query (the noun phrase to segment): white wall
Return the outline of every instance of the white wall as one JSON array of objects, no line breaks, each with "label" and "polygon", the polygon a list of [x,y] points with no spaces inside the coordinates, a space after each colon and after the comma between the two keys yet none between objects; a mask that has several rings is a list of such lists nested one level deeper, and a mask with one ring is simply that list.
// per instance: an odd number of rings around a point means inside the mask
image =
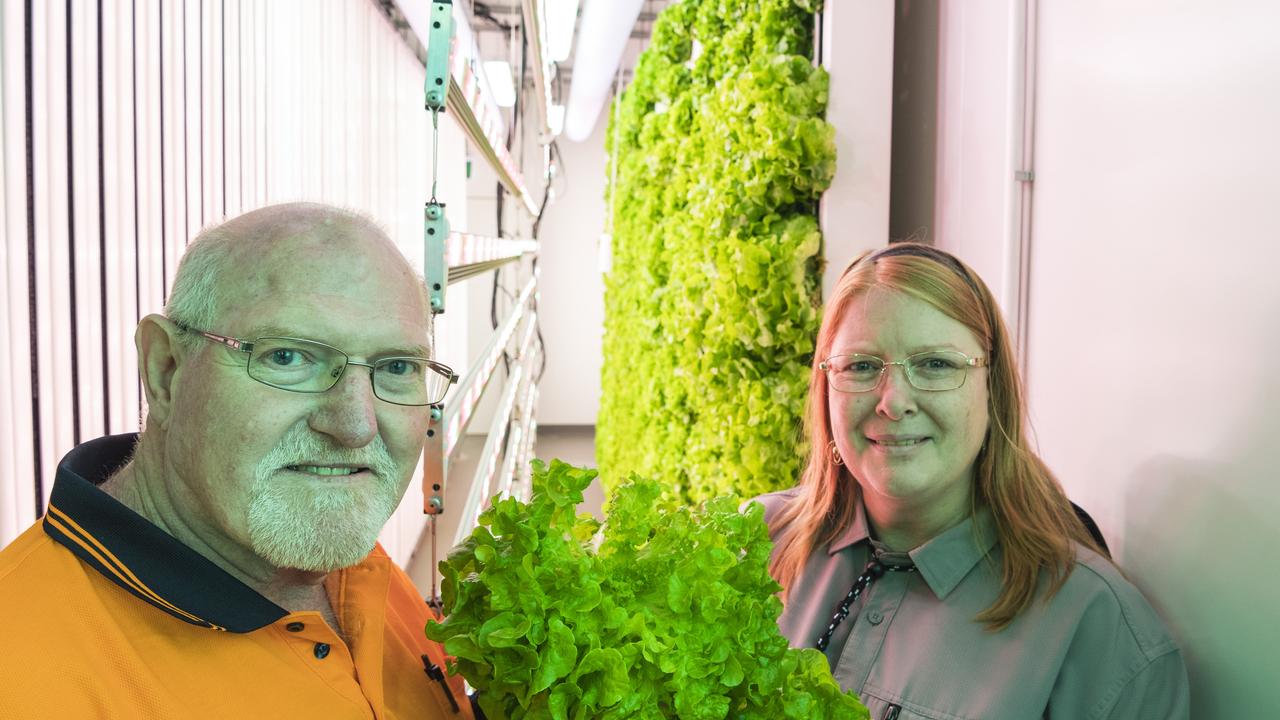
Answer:
[{"label": "white wall", "polygon": [[962,256],[983,278],[1007,312],[1007,320],[1015,322],[1016,268],[1008,268],[1018,237],[1012,222],[1020,188],[1014,179],[1021,137],[1019,130],[1020,9],[1024,0],[967,0],[963,2],[941,2],[939,12],[938,126],[934,244]]},{"label": "white wall", "polygon": [[[0,78],[3,82],[3,187],[0,221],[3,231],[0,291],[0,546],[35,520],[38,500],[48,496],[58,459],[77,443],[107,433],[137,431],[141,415],[132,333],[139,315],[159,310],[185,244],[203,226],[269,203],[298,199],[332,202],[366,212],[378,219],[419,270],[423,261],[422,206],[429,195],[429,116],[423,109],[424,68],[372,1],[317,3],[306,0],[254,0],[137,2],[102,0],[74,0],[71,4],[1,0]],[[465,137],[447,114],[441,121],[440,199],[448,204],[454,229],[466,230]],[[415,483],[381,538],[395,557],[405,559],[422,527],[422,493]],[[464,368],[467,364],[464,301],[436,327],[440,359]],[[27,5],[32,11],[32,82],[26,83],[24,23]]]},{"label": "white wall", "polygon": [[831,186],[821,199],[819,220],[823,235],[823,254],[827,263],[823,277],[823,297],[829,297],[837,279],[851,260],[863,251],[885,246],[889,239],[889,201],[891,162],[894,20],[894,1],[874,0],[870,2],[828,2],[823,12],[822,63],[830,75],[830,90],[827,120],[835,127],[836,170]]},{"label": "white wall", "polygon": [[[1280,385],[1270,359],[1280,353],[1280,241],[1268,222],[1280,192],[1280,145],[1273,139],[1280,122],[1280,6],[1270,2],[1090,2],[1038,2],[1034,155],[1026,379],[1040,450],[1072,497],[1094,514],[1124,570],[1160,610],[1187,653],[1194,718],[1272,718],[1280,706],[1280,629],[1274,617],[1280,584],[1267,555],[1279,540],[1280,491],[1273,479],[1279,465]],[[1016,122],[1006,119],[1015,104],[1019,0],[944,3],[939,161],[939,245],[956,251],[991,281],[1007,265],[1014,234],[1006,222]]]},{"label": "white wall", "polygon": [[547,207],[540,227],[541,247],[541,294],[539,309],[547,352],[547,363],[540,390],[537,415],[540,425],[595,425],[599,408],[604,314],[604,280],[598,263],[598,243],[606,223],[604,194],[608,175],[608,159],[604,151],[608,122],[606,107],[589,138],[579,144],[562,137],[558,140],[564,174],[555,181],[553,203]]}]

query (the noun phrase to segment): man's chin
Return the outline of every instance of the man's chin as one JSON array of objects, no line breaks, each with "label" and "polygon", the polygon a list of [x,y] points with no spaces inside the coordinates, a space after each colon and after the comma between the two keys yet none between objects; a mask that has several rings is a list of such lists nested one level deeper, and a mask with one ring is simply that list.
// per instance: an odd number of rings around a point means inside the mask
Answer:
[{"label": "man's chin", "polygon": [[376,540],[356,545],[337,546],[327,543],[315,543],[309,544],[260,542],[255,544],[256,553],[275,568],[285,568],[309,572],[327,573],[356,565],[363,561],[373,549]]}]

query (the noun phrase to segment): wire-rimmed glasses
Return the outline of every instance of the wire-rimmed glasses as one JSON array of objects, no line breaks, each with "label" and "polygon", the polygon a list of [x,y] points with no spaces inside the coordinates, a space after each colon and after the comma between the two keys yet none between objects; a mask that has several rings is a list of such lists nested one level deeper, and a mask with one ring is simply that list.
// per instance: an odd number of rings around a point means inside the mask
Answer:
[{"label": "wire-rimmed glasses", "polygon": [[179,325],[183,329],[245,354],[247,359],[246,368],[250,378],[269,386],[293,392],[308,393],[324,393],[336,385],[349,365],[368,367],[374,395],[387,403],[406,406],[426,406],[442,402],[450,386],[457,382],[459,376],[448,366],[428,358],[407,356],[385,357],[370,363],[352,361],[346,353],[332,346],[313,340],[288,337],[266,336],[250,340],[228,337]]},{"label": "wire-rimmed glasses", "polygon": [[879,386],[889,366],[897,365],[903,367],[909,383],[917,389],[927,391],[941,391],[954,390],[964,385],[969,368],[986,366],[987,358],[972,358],[958,351],[940,350],[913,354],[900,361],[888,362],[876,356],[863,354],[847,354],[833,355],[820,363],[819,368],[825,372],[832,389],[848,393],[869,392]]}]

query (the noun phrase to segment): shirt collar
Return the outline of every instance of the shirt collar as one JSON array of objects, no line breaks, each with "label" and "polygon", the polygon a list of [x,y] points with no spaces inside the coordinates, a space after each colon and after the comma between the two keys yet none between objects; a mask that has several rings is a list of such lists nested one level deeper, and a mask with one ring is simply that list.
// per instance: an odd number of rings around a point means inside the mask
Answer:
[{"label": "shirt collar", "polygon": [[211,629],[242,633],[259,629],[287,615],[286,611],[97,487],[128,461],[138,438],[136,433],[104,437],[82,444],[67,454],[59,465],[43,525],[45,532],[98,572],[142,600],[186,622]]},{"label": "shirt collar", "polygon": [[[988,554],[997,541],[995,524],[989,508],[982,507],[958,524],[910,552],[910,558],[929,587],[939,599],[944,599],[982,558]],[[828,544],[827,553],[833,555],[848,547],[870,540],[869,526],[860,494],[857,494],[854,520],[847,529]]]}]

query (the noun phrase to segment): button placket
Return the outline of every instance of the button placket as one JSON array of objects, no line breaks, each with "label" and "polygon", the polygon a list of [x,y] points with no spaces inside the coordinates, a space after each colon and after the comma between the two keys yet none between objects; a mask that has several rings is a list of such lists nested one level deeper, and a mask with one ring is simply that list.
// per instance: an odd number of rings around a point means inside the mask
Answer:
[{"label": "button placket", "polygon": [[883,621],[894,614],[905,599],[909,583],[914,573],[886,573],[884,577],[869,586],[860,599],[863,606],[858,618],[854,624],[833,670],[833,675],[842,686],[860,693],[882,649],[890,624]]}]

